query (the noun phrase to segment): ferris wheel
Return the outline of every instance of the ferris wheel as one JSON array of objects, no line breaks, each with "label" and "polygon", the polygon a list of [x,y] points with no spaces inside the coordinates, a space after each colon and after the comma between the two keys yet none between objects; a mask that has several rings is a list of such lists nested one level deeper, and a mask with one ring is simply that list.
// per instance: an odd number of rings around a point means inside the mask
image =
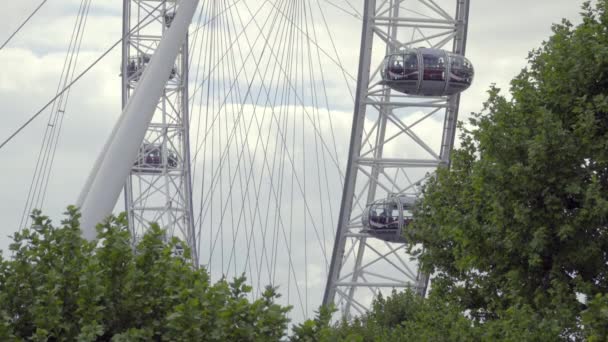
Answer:
[{"label": "ferris wheel", "polygon": [[311,317],[320,304],[335,304],[345,317],[366,312],[376,294],[410,287],[424,296],[429,276],[419,272],[419,264],[407,254],[407,242],[400,233],[409,224],[423,185],[438,167],[448,167],[455,135],[460,93],[470,86],[474,76],[473,64],[464,57],[470,0],[123,0],[121,87],[123,111],[94,166],[78,200],[85,237],[95,238],[94,226],[112,212],[121,193],[135,242],[154,221],[172,236],[180,237],[192,252],[192,263],[205,266],[213,278],[246,276],[253,287],[252,297],[258,297],[267,285],[278,287],[285,304],[293,305],[293,321]]}]

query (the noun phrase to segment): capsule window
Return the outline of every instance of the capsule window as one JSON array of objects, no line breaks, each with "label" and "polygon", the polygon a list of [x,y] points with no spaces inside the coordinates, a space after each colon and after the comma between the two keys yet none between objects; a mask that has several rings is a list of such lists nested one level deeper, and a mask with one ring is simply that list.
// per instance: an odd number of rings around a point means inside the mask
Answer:
[{"label": "capsule window", "polygon": [[424,69],[424,73],[423,80],[445,81],[445,63],[444,56],[429,54],[423,54]]},{"label": "capsule window", "polygon": [[389,64],[389,75],[390,79],[395,80],[399,80],[403,78],[404,70],[404,59],[402,55],[392,55]]},{"label": "capsule window", "polygon": [[454,55],[450,56],[451,63],[450,66],[450,83],[460,83],[469,85],[472,80],[473,71],[471,63],[462,56]]},{"label": "capsule window", "polygon": [[405,55],[404,60],[404,79],[409,80],[418,80],[418,74],[419,76],[418,67],[418,61],[417,54],[415,53],[410,53]]},{"label": "capsule window", "polygon": [[369,218],[371,227],[376,229],[391,228],[397,229],[399,225],[399,211],[396,206],[384,205],[375,205],[370,208],[370,214]]}]

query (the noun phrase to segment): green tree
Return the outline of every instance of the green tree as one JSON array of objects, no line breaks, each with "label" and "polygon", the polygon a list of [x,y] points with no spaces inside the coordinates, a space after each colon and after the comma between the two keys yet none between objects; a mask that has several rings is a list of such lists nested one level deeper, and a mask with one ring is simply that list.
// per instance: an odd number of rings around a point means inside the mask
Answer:
[{"label": "green tree", "polygon": [[608,76],[608,2],[603,0],[593,7],[588,3],[583,5],[582,23],[575,27],[567,21],[553,27],[553,36],[529,56],[529,65],[511,82],[510,97],[501,96],[499,89],[493,88],[482,112],[474,115],[461,137],[462,147],[453,152],[451,170],[442,169],[426,187],[423,198],[417,210],[415,223],[407,233],[409,240],[425,247],[417,251],[426,270],[438,274],[432,288],[439,296],[462,305],[476,322],[488,324],[498,336],[508,336],[503,326],[510,321],[512,329],[527,329],[519,317],[529,317],[549,335],[539,335],[530,340],[550,340],[582,337],[581,313],[588,308],[576,298],[582,295],[591,298],[606,293],[608,286]]},{"label": "green tree", "polygon": [[260,299],[253,301],[248,299],[251,290],[243,278],[211,284],[205,269],[196,269],[188,262],[189,252],[183,257],[175,256],[175,247],[181,243],[176,239],[165,242],[165,233],[154,224],[133,251],[124,216],[113,217],[97,227],[98,241],[88,242],[82,238],[79,223],[80,214],[71,206],[61,227],[55,228],[49,219],[38,212],[34,212],[32,228],[16,234],[10,248],[13,254],[12,259],[0,259],[0,340],[115,341],[160,340],[183,341],[277,341],[285,336],[288,322],[286,315],[289,309],[275,303],[279,296],[273,288],[267,288]]},{"label": "green tree", "polygon": [[451,342],[476,341],[478,332],[471,321],[464,316],[462,308],[435,296],[425,299],[410,290],[400,293],[394,292],[386,298],[380,296],[374,300],[370,312],[349,322],[344,321],[331,325],[330,318],[331,311],[325,308],[321,309],[314,320],[310,320],[294,328],[294,334],[291,341],[347,341],[351,342],[384,341],[442,341]]}]

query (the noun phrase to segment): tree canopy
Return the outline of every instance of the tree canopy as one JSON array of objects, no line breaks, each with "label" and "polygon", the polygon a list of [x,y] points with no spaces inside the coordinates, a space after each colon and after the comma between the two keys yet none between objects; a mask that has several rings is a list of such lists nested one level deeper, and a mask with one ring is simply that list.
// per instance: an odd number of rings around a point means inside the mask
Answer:
[{"label": "tree canopy", "polygon": [[251,290],[243,278],[212,284],[205,269],[195,269],[188,260],[189,255],[179,256],[175,252],[180,242],[175,239],[166,243],[164,231],[154,224],[133,251],[125,215],[109,219],[97,228],[99,240],[88,242],[82,238],[79,223],[79,214],[75,208],[70,208],[61,227],[54,227],[48,218],[38,212],[33,215],[33,228],[16,233],[10,249],[13,254],[11,259],[0,259],[0,340],[69,341],[147,341],[151,340],[194,341],[278,341],[286,335],[288,321],[286,314],[290,308],[279,306],[275,301],[279,296],[274,288],[267,288],[259,300],[249,300]]},{"label": "tree canopy", "polygon": [[410,240],[425,246],[418,252],[427,271],[437,273],[434,290],[459,302],[479,322],[499,318],[511,308],[528,308],[544,317],[551,316],[564,331],[578,329],[581,312],[587,307],[581,297],[593,298],[606,292],[608,285],[608,16],[605,0],[593,7],[587,2],[583,7],[583,23],[575,27],[567,21],[553,27],[553,35],[542,47],[530,53],[528,66],[512,81],[509,99],[492,87],[482,112],[473,115],[468,129],[463,126],[462,147],[453,153],[451,170],[441,170],[427,186],[417,212],[414,227],[407,232]]}]

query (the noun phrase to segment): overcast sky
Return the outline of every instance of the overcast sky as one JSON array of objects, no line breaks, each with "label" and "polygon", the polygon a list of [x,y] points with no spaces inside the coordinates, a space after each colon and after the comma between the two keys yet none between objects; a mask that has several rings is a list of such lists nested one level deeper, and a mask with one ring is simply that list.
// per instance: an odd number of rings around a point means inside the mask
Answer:
[{"label": "overcast sky", "polygon": [[[538,0],[534,1],[512,0],[472,0],[470,16],[467,56],[475,66],[476,78],[472,87],[463,94],[460,111],[460,119],[465,119],[470,112],[480,110],[490,84],[494,83],[506,90],[509,80],[525,66],[528,51],[536,47],[550,35],[551,25],[566,17],[577,23],[582,0]],[[0,100],[3,122],[0,126],[0,140],[3,140],[50,99],[55,93],[80,0],[49,0],[43,9],[7,47],[0,51]],[[96,156],[120,113],[120,50],[115,50],[79,82],[71,94],[44,211],[56,219],[68,204],[74,203]],[[0,249],[6,250],[10,236],[18,227],[48,115],[43,115],[0,152],[0,216],[3,220],[0,230]],[[121,1],[105,1],[93,0],[79,63],[80,71],[121,36]],[[337,41],[345,62],[355,76],[360,29],[353,21],[342,20],[340,12],[328,12],[330,23],[342,38]],[[0,23],[0,43],[11,33],[39,2],[38,0],[22,0],[3,3],[3,19]],[[350,114],[335,119],[339,130],[350,132]],[[342,148],[346,148],[348,137],[345,132],[337,143]],[[360,10],[362,0],[351,0],[352,6]],[[348,105],[340,104],[343,113],[351,113]]]}]

